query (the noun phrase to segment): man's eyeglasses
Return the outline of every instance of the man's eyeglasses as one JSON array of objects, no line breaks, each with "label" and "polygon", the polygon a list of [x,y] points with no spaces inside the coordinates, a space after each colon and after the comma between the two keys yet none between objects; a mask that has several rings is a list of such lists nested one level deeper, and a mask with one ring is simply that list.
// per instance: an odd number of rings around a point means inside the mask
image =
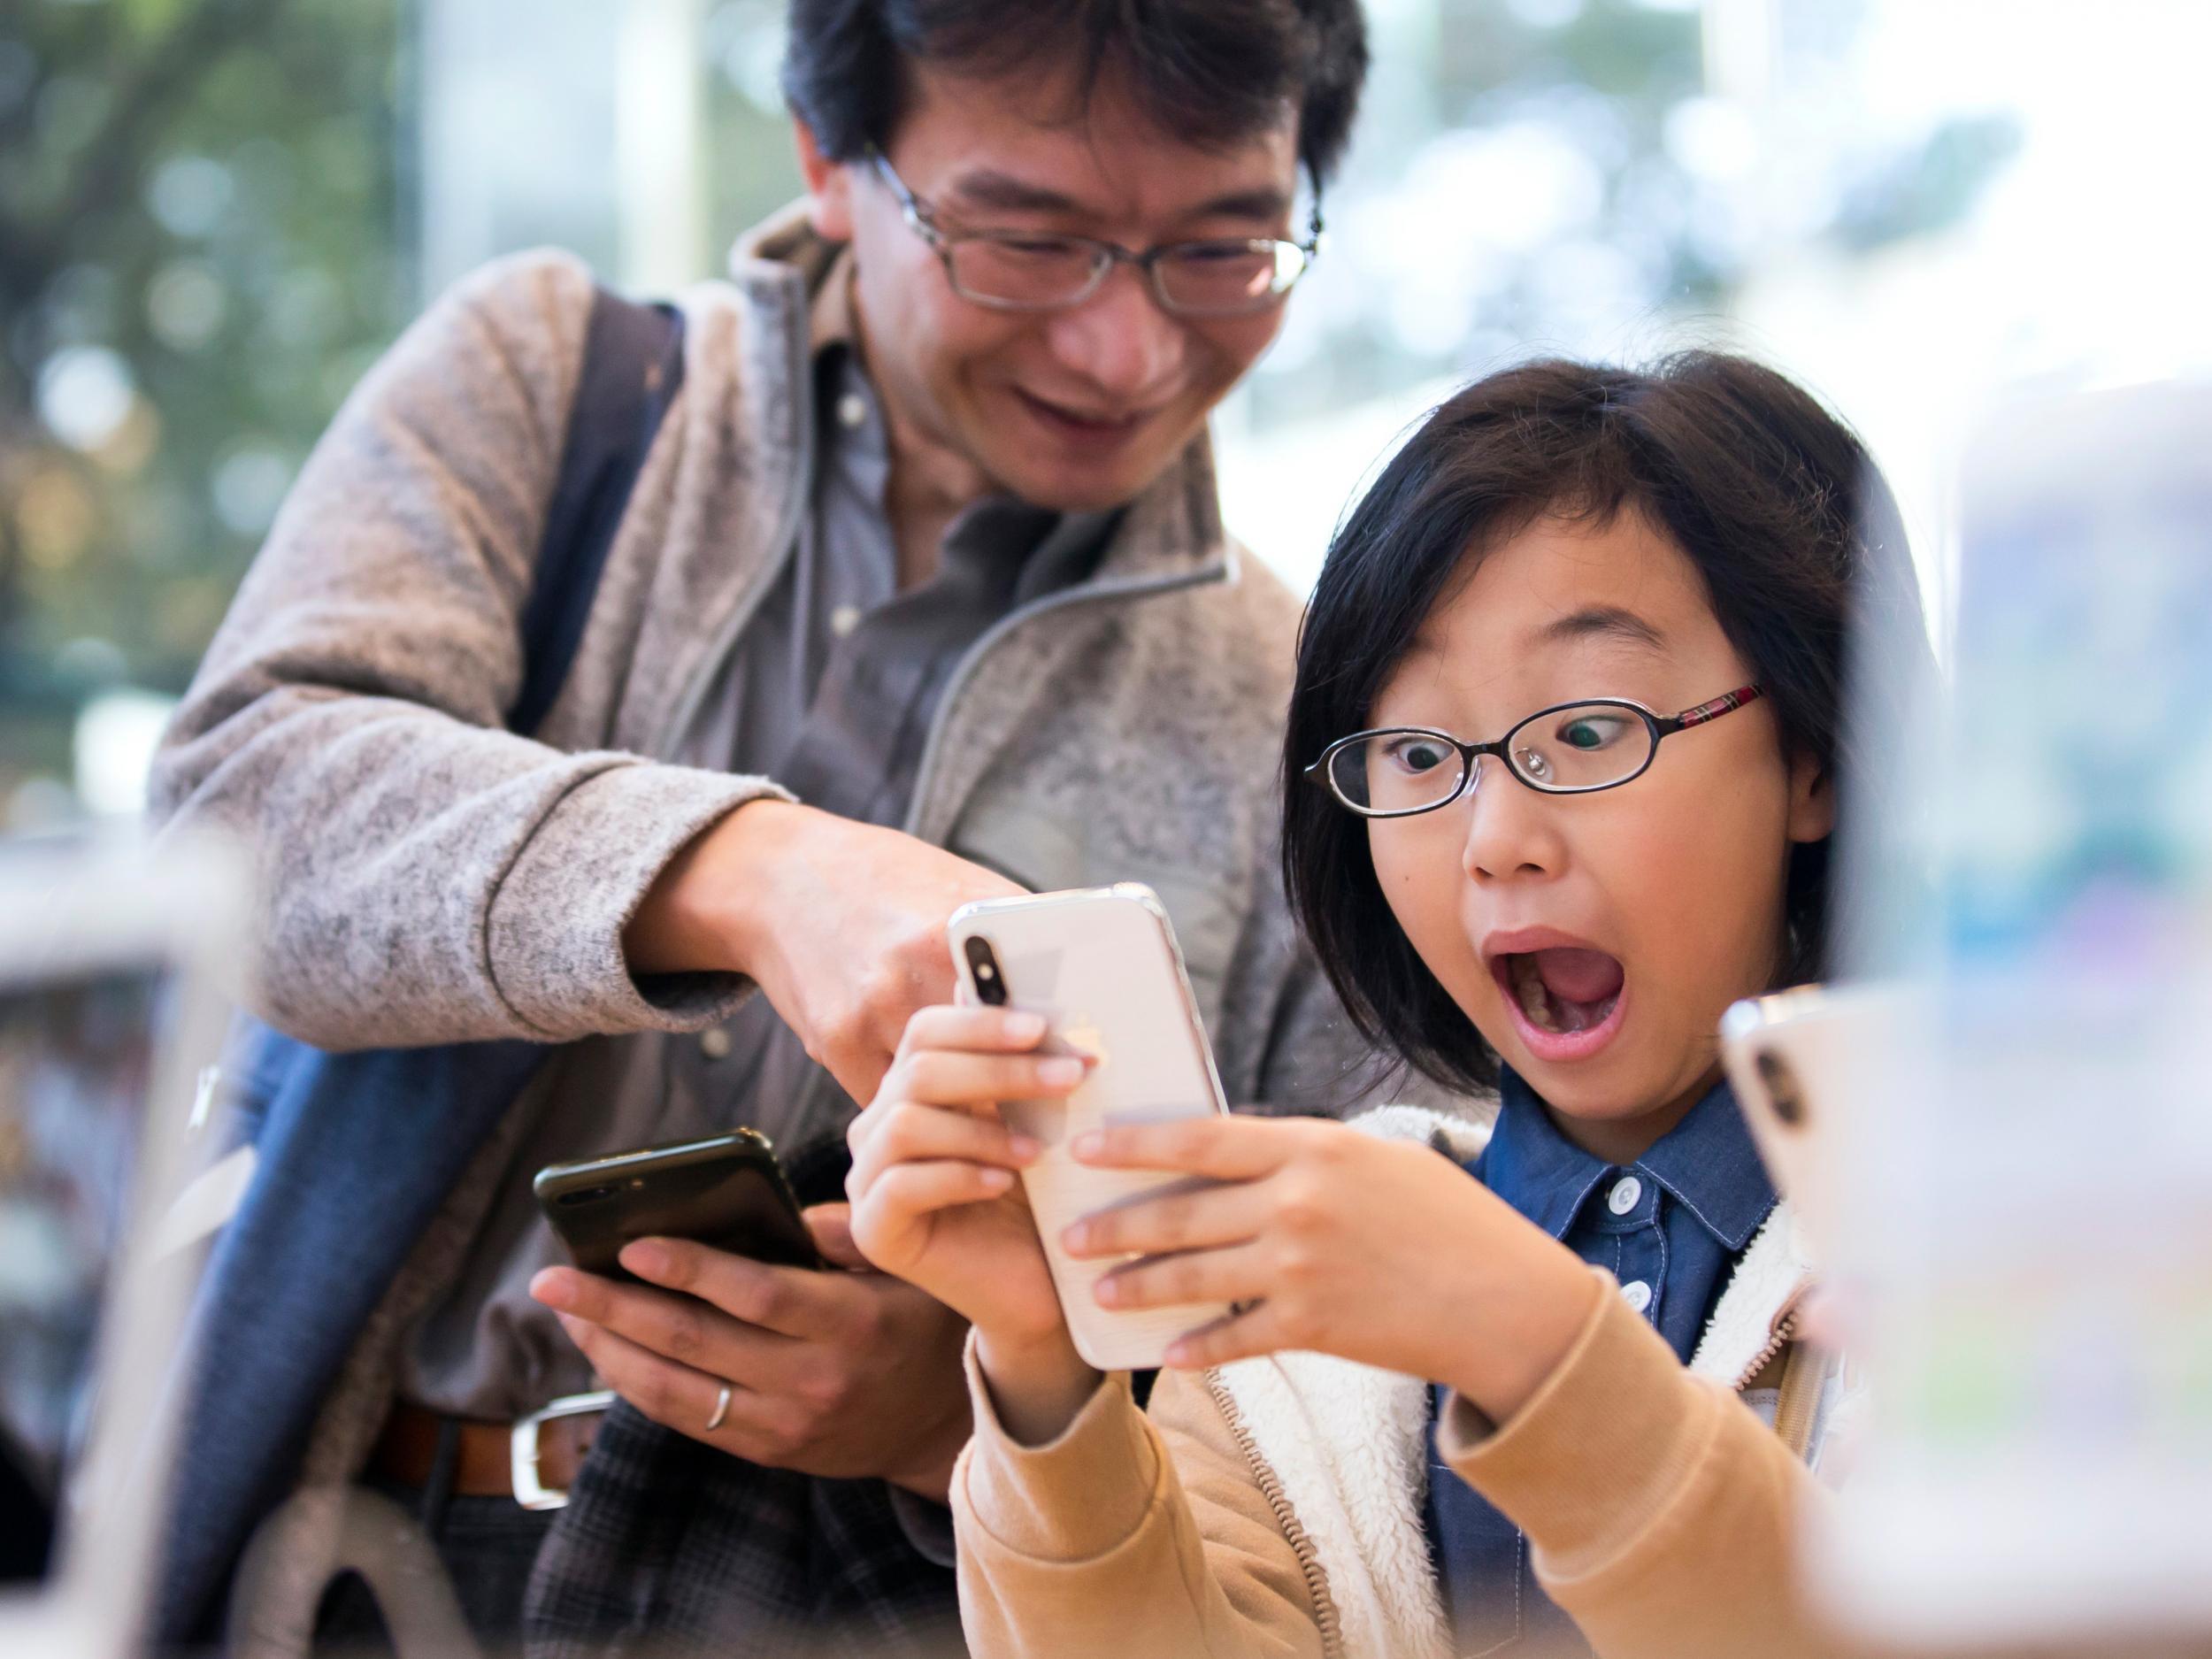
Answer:
[{"label": "man's eyeglasses", "polygon": [[879,150],[870,157],[899,203],[908,226],[936,251],[955,292],[973,303],[1006,311],[1050,311],[1079,305],[1094,294],[1118,263],[1130,263],[1146,273],[1160,307],[1176,316],[1202,318],[1259,313],[1280,303],[1317,255],[1324,227],[1317,199],[1306,242],[1263,238],[1207,239],[1166,244],[1140,253],[1102,240],[1077,235],[1022,231],[952,231],[939,226],[933,210],[906,186]]},{"label": "man's eyeglasses", "polygon": [[1630,783],[1648,769],[1664,736],[1711,722],[1762,696],[1758,686],[1745,686],[1668,718],[1627,700],[1594,700],[1555,705],[1522,720],[1497,741],[1471,745],[1441,732],[1420,728],[1391,728],[1358,733],[1333,743],[1305,773],[1328,788],[1344,806],[1373,819],[1411,816],[1448,807],[1469,790],[1482,757],[1496,756],[1517,780],[1544,794],[1589,794]]}]

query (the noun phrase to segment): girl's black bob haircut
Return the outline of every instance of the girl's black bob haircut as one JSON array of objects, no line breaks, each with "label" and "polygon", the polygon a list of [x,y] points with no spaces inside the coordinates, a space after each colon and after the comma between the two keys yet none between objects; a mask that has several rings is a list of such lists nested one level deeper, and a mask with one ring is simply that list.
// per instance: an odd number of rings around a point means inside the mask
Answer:
[{"label": "girl's black bob haircut", "polygon": [[[1285,874],[1291,903],[1353,1022],[1365,1036],[1450,1089],[1494,1087],[1497,1057],[1418,957],[1391,914],[1370,859],[1369,826],[1304,775],[1329,742],[1370,725],[1369,711],[1425,618],[1468,561],[1550,513],[1602,526],[1624,510],[1643,513],[1699,570],[1717,620],[1769,700],[1787,755],[1814,757],[1836,788],[1840,821],[1864,816],[1873,768],[1845,693],[1847,641],[1855,628],[1913,641],[1901,667],[1908,679],[1928,655],[1916,579],[1895,500],[1855,435],[1786,377],[1741,357],[1704,351],[1678,355],[1643,372],[1561,360],[1536,361],[1482,379],[1436,409],[1382,472],[1336,534],[1302,630],[1283,766]],[[1831,970],[1832,838],[1793,849],[1787,888],[1784,985],[1821,977]]]}]

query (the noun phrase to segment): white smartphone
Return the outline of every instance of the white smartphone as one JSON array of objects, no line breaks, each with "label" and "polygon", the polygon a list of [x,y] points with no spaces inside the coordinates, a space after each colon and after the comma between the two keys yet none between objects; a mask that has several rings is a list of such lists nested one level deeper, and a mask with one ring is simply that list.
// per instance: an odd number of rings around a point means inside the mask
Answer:
[{"label": "white smartphone", "polygon": [[1893,1087],[1894,1048],[1910,1032],[1907,999],[1893,988],[1868,987],[1840,989],[1809,986],[1736,1003],[1724,1012],[1721,1026],[1723,1060],[1731,1083],[1777,1189],[1792,1202],[1816,1250],[1832,1244],[1844,1137],[1834,1125],[1871,1090]]},{"label": "white smartphone", "polygon": [[1092,1288],[1118,1262],[1071,1260],[1059,1244],[1064,1229],[1084,1216],[1202,1182],[1151,1172],[1103,1171],[1078,1164],[1067,1150],[1072,1138],[1100,1126],[1157,1124],[1226,1113],[1218,1077],[1168,916],[1149,887],[1127,884],[969,904],[948,924],[962,1002],[1022,1009],[1047,1018],[1051,1042],[1096,1062],[1086,1081],[1066,1101],[1008,1102],[1000,1110],[1009,1126],[1038,1141],[1044,1150],[1022,1178],[1073,1343],[1087,1362],[1106,1371],[1156,1367],[1172,1340],[1227,1314],[1228,1304],[1189,1304],[1139,1311],[1108,1310],[1096,1303]]}]

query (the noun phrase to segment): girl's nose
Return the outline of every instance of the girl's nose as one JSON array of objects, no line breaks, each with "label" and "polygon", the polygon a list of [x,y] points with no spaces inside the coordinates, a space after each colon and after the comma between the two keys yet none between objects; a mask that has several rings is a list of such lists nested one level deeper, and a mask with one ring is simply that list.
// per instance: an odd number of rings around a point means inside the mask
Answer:
[{"label": "girl's nose", "polygon": [[1512,777],[1496,756],[1481,756],[1459,809],[1467,814],[1466,837],[1463,848],[1463,868],[1470,879],[1483,884],[1510,879],[1544,879],[1558,875],[1565,866],[1564,844],[1557,832],[1551,801]]}]

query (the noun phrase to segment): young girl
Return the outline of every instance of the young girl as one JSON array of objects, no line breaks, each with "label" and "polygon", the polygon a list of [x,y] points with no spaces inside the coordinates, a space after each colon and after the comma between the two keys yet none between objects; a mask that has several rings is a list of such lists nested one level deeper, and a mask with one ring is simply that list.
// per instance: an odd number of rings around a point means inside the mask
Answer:
[{"label": "young girl", "polygon": [[1500,1093],[1494,1130],[1394,1108],[1355,1124],[1241,1118],[1100,1133],[1075,1150],[1097,1166],[1168,1170],[1217,1183],[1091,1218],[1070,1231],[1075,1253],[1130,1260],[1098,1292],[1110,1308],[1230,1301],[1245,1310],[1176,1343],[1147,1414],[1071,1347],[1014,1173],[1039,1150],[1000,1125],[991,1102],[1070,1093],[1083,1063],[1033,1054],[1041,1022],[1007,1010],[936,1009],[918,1015],[879,1099],[854,1125],[854,1236],[869,1256],[969,1317],[976,1434],[953,1481],[964,1619],[978,1655],[1471,1655],[1499,1651],[1715,1656],[1812,1651],[1787,1582],[1786,1535],[1817,1434],[1823,1363],[1791,1341],[1806,1266],[1717,1067],[1716,1026],[1730,1002],[1822,973],[1838,803],[1863,777],[1842,701],[1846,630],[1918,611],[1895,506],[1855,439],[1790,382],[1743,360],[1694,354],[1645,374],[1550,361],[1492,376],[1441,406],[1389,465],[1337,537],[1307,620],[1286,738],[1285,867],[1294,904],[1353,1018],[1439,1081]]}]

